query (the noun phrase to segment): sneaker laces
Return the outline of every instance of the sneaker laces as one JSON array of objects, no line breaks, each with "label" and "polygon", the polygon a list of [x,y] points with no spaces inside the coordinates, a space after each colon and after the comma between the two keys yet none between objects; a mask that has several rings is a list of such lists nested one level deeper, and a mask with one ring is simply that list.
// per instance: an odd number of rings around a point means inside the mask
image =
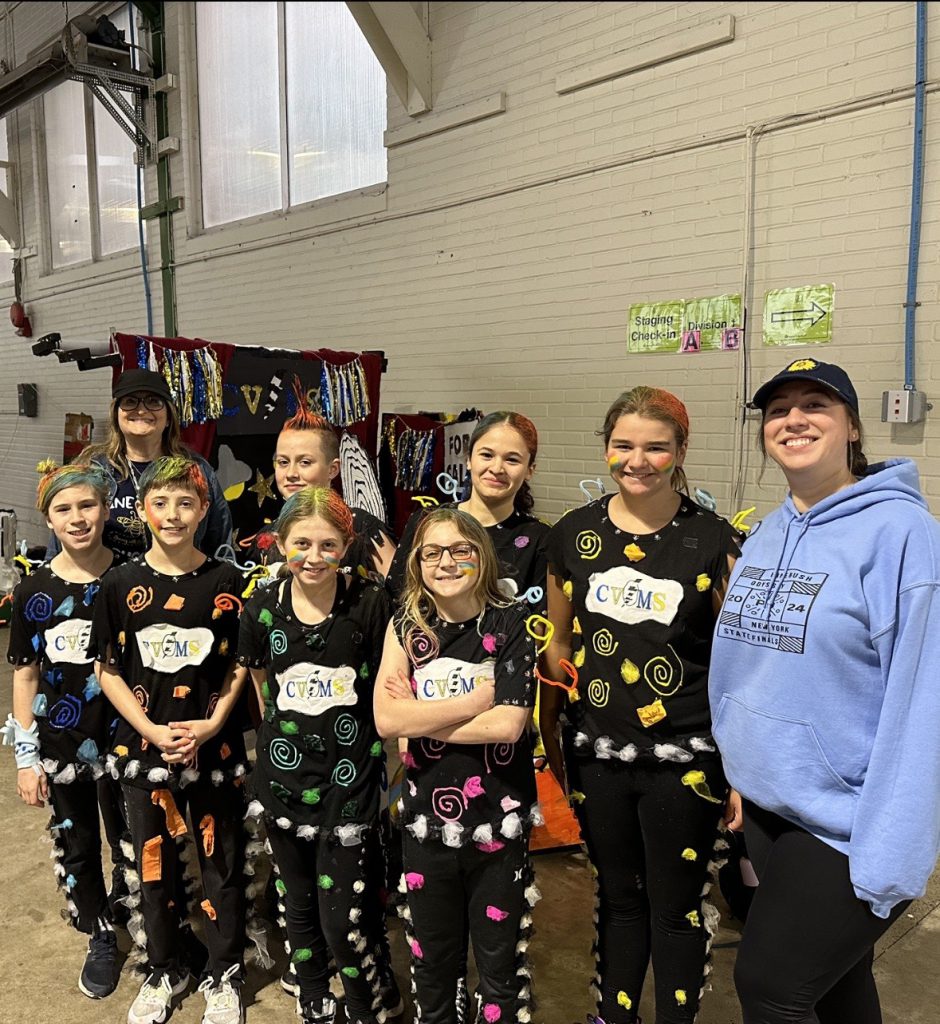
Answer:
[{"label": "sneaker laces", "polygon": [[116,951],[116,938],[113,932],[96,930],[90,938],[88,945],[88,956],[91,960],[112,959]]},{"label": "sneaker laces", "polygon": [[172,991],[172,986],[167,973],[162,973],[156,981],[154,974],[149,975],[141,988],[135,1001],[140,1001],[163,1004],[169,1001]]},{"label": "sneaker laces", "polygon": [[217,983],[211,975],[201,982],[197,990],[205,994],[207,1009],[237,1009],[240,1004],[239,995],[232,983],[231,979],[241,970],[241,964],[234,964],[225,971]]}]

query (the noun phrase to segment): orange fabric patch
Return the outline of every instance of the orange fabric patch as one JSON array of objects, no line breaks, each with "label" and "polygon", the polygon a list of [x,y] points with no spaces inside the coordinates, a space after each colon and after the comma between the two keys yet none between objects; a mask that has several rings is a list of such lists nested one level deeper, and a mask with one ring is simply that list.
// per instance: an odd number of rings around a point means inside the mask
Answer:
[{"label": "orange fabric patch", "polygon": [[164,606],[164,610],[175,611],[181,610],[184,606],[185,598],[175,594],[171,594]]},{"label": "orange fabric patch", "polygon": [[231,754],[231,749],[227,743],[223,743],[220,748],[220,755],[223,760],[228,758]]},{"label": "orange fabric patch", "polygon": [[166,789],[156,789],[151,794],[152,804],[161,806],[165,814],[167,831],[171,837],[175,838],[186,833],[187,829],[186,823],[180,814],[170,791]]},{"label": "orange fabric patch", "polygon": [[205,815],[202,819],[199,826],[202,832],[204,853],[211,858],[214,852],[214,844],[215,824],[213,815]]},{"label": "orange fabric patch", "polygon": [[174,698],[184,698],[188,696],[191,691],[190,687],[184,685],[174,687],[173,694]]},{"label": "orange fabric patch", "polygon": [[215,909],[210,901],[207,899],[202,901],[201,908],[206,913],[210,920],[215,921],[217,918],[217,914]]},{"label": "orange fabric patch", "polygon": [[144,842],[141,861],[141,873],[142,881],[146,883],[159,882],[162,878],[162,857],[161,853],[162,837],[158,835]]}]

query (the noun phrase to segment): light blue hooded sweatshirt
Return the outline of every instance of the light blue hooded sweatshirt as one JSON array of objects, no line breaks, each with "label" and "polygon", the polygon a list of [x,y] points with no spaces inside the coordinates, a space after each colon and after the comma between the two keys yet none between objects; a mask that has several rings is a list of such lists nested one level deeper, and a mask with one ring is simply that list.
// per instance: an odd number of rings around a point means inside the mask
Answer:
[{"label": "light blue hooded sweatshirt", "polygon": [[919,489],[917,469],[910,460],[892,460],[872,467],[864,478],[799,514],[790,496],[749,536],[734,570],[716,628],[709,679],[713,729],[729,781],[745,798],[797,825],[847,856],[855,892],[883,919],[898,902],[922,896],[940,850],[940,525],[930,514]]}]

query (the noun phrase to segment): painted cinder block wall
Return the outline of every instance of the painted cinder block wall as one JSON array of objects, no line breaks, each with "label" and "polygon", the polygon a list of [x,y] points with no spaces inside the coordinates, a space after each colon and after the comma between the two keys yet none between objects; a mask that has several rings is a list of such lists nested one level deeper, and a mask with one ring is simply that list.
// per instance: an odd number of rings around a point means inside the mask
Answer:
[{"label": "painted cinder block wall", "polygon": [[[940,408],[921,425],[891,426],[880,422],[881,391],[903,386],[903,327],[910,203],[915,67],[915,3],[468,3],[416,4],[432,35],[433,116],[503,92],[505,113],[390,147],[387,188],[283,216],[201,233],[192,5],[169,3],[168,66],[180,74],[181,90],[171,95],[171,119],[184,147],[173,159],[174,190],[187,204],[175,217],[179,332],[187,336],[286,347],[383,348],[390,359],[382,396],[383,410],[516,408],[535,420],[542,440],[534,486],[538,512],[550,521],[582,500],[578,481],[605,474],[598,429],[607,405],[623,388],[645,382],[674,390],[690,407],[692,440],[686,466],[691,483],[714,493],[724,514],[754,504],[759,517],[783,496],[782,477],[770,466],[760,480],[754,421],[745,423],[745,471],[736,474],[742,371],[740,354],[629,355],[626,344],[628,308],[635,302],[738,293],[744,281],[747,132],[754,129],[747,301],[752,379],[759,380],[805,353],[844,364],[859,388],[870,458],[914,457],[934,512],[940,511]],[[67,342],[147,329],[137,254],[44,276],[34,111],[27,105],[12,116],[11,154],[18,166],[27,258],[24,291],[37,335],[57,329]],[[64,413],[85,411],[104,421],[109,377],[35,358],[9,328],[0,328],[0,470],[4,506],[17,509],[24,534],[38,539],[45,531],[32,507],[36,460],[60,452]],[[938,342],[940,93],[928,93],[923,220],[917,318],[916,384],[936,401],[940,368]],[[820,348],[765,348],[759,330],[765,290],[812,283],[835,284],[834,342]],[[623,51],[634,57],[729,14],[734,20],[734,41],[567,93],[556,92],[556,77]],[[21,59],[61,25],[61,4],[22,4],[0,21],[7,59]],[[39,383],[41,415],[35,421],[15,417],[15,381]],[[389,130],[413,122],[390,90]],[[928,45],[928,89],[940,68],[940,42]],[[159,274],[152,274],[156,334],[163,334]],[[928,5],[931,41],[940,38],[940,7]],[[150,237],[151,268],[158,262],[156,238]]]}]

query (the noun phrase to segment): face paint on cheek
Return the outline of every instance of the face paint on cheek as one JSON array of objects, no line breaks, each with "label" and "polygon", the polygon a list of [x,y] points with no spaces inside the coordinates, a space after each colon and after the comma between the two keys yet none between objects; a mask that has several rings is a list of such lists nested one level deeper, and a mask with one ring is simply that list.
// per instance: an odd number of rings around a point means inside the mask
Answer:
[{"label": "face paint on cheek", "polygon": [[328,552],[323,552],[321,556],[324,563],[331,569],[338,570],[340,563],[340,559],[335,555]]},{"label": "face paint on cheek", "polygon": [[670,474],[674,470],[676,463],[676,458],[674,454],[665,452],[659,453],[650,453],[647,457],[649,463],[661,474]]},{"label": "face paint on cheek", "polygon": [[622,470],[624,462],[621,456],[617,454],[613,454],[607,457],[607,465],[610,473],[615,473]]},{"label": "face paint on cheek", "polygon": [[467,561],[461,561],[456,564],[462,575],[468,576],[476,574],[478,570],[478,567],[476,563]]},{"label": "face paint on cheek", "polygon": [[149,501],[145,501],[145,513],[147,522],[151,530],[155,533],[160,534],[160,526],[153,512]]},{"label": "face paint on cheek", "polygon": [[287,560],[290,567],[300,568],[306,560],[306,553],[295,549],[290,549],[287,554]]}]

